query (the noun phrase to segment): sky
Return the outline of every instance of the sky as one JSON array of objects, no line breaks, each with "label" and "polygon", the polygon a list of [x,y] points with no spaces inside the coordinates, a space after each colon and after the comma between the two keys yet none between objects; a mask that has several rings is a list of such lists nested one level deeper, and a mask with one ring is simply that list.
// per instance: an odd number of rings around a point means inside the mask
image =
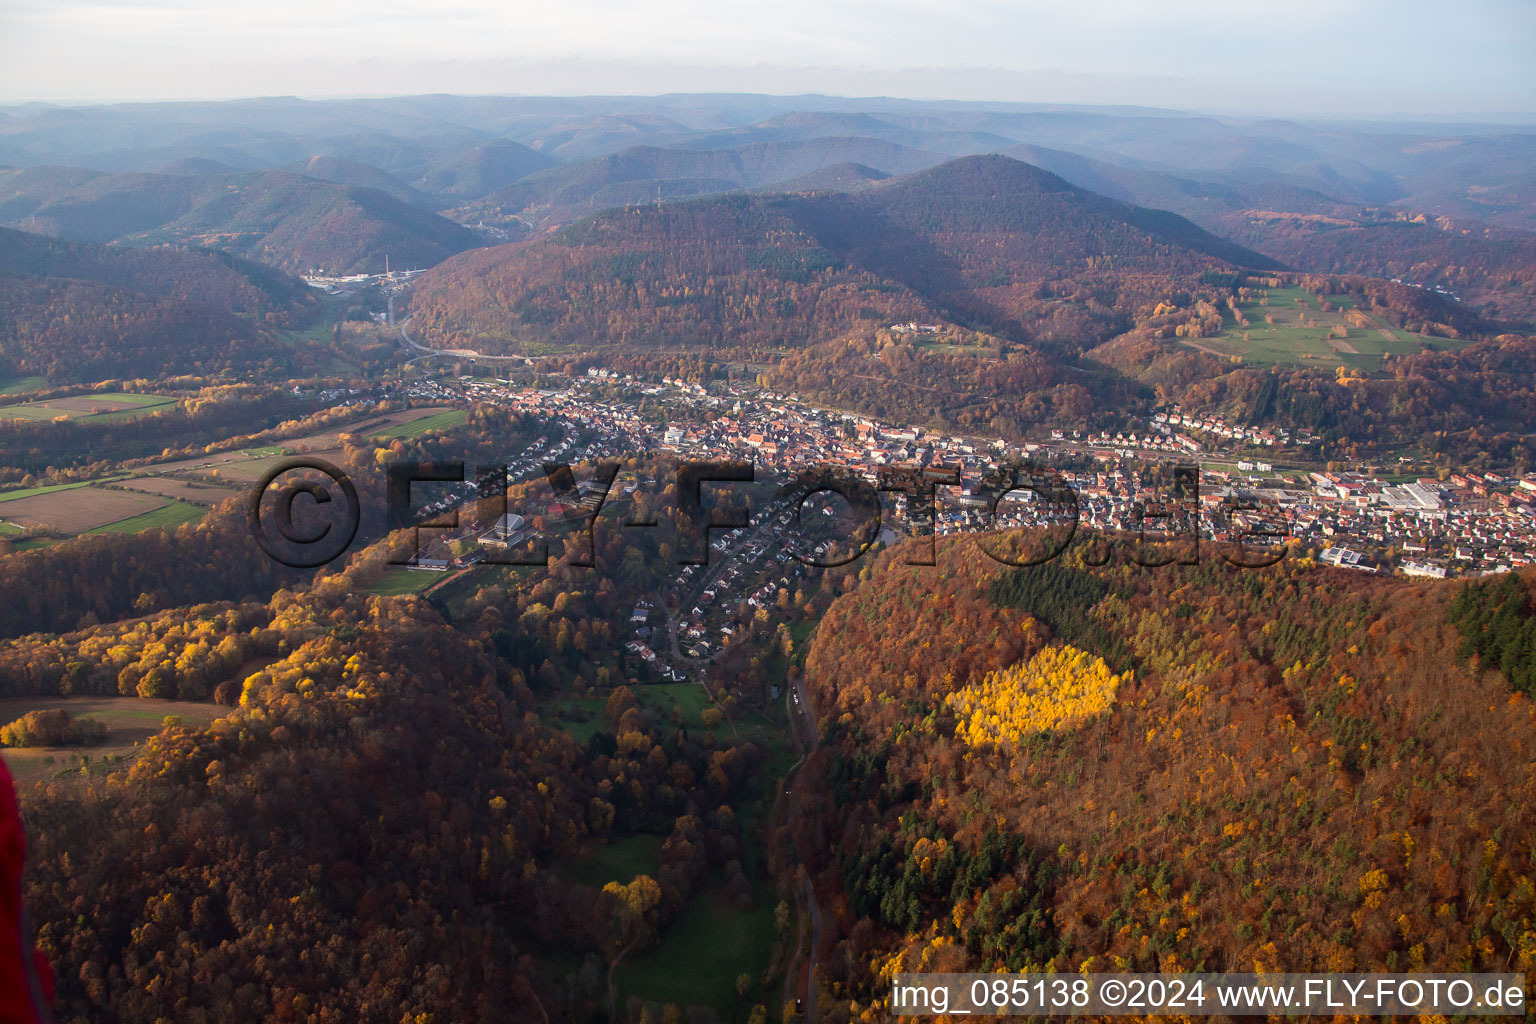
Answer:
[{"label": "sky", "polygon": [[0,102],[87,102],[295,95],[309,98],[430,93],[573,95],[721,91],[1040,102],[1137,104],[1222,112],[1326,115],[1536,113],[1536,0],[906,0],[783,0],[751,4],[725,0],[444,0],[440,3],[379,0],[0,0]]}]

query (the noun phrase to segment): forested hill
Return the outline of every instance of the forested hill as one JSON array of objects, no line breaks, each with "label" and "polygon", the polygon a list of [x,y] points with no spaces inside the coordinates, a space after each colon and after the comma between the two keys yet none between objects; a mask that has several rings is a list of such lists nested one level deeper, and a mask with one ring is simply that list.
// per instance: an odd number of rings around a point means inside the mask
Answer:
[{"label": "forested hill", "polygon": [[41,375],[56,383],[83,382],[119,377],[160,377],[182,373],[216,374],[229,369],[249,370],[277,357],[279,347],[267,330],[304,324],[318,313],[318,301],[306,284],[283,273],[223,253],[186,251],[168,248],[118,249],[0,229],[0,376]]},{"label": "forested hill", "polygon": [[1127,326],[1121,312],[1162,289],[1191,284],[1205,271],[1240,267],[1273,268],[1273,260],[1212,236],[1179,216],[1130,206],[1076,188],[1056,176],[1005,157],[971,157],[850,195],[734,195],[679,204],[611,210],[571,225],[552,236],[467,255],[439,266],[420,281],[410,304],[423,340],[448,347],[509,348],[528,342],[669,343],[793,343],[823,339],[858,323],[934,315],[967,321],[1026,342],[1069,320],[1080,338],[1107,337]]},{"label": "forested hill", "polygon": [[1208,232],[1180,216],[1111,199],[1071,184],[1065,178],[1028,163],[998,155],[966,157],[895,181],[860,198],[860,204],[877,209],[908,229],[939,235],[966,235],[1005,240],[1007,261],[1027,273],[1045,275],[1094,258],[1107,259],[1115,269],[1156,272],[1196,265],[1203,256],[1254,269],[1279,269],[1280,263]]},{"label": "forested hill", "polygon": [[118,248],[63,240],[0,227],[0,276],[81,279],[157,297],[199,303],[228,311],[287,323],[302,321],[317,312],[319,304],[314,291],[301,280],[270,267],[214,250],[190,251],[168,247]]},{"label": "forested hill", "polygon": [[280,170],[201,176],[128,173],[106,174],[53,166],[0,172],[0,224],[64,238],[101,243],[157,244],[168,243],[216,248],[293,272],[322,271],[348,273],[383,271],[386,254],[394,267],[427,267],[478,243],[471,230],[375,189],[324,181]]},{"label": "forested hill", "polygon": [[[904,548],[886,554],[820,621],[804,677],[823,734],[787,815],[827,920],[822,999],[872,1021],[894,971],[1130,970],[1530,971],[1536,951],[1536,902],[1530,883],[1536,708],[1494,656],[1457,663],[1457,632],[1446,620],[1458,584],[1425,586],[1287,562],[1263,571],[1235,571],[1210,554],[1201,566],[1142,569],[1119,555],[1097,570],[1074,555],[1018,571],[993,563],[970,537],[941,544],[936,568],[903,566]],[[1468,648],[1482,655],[1478,613],[1494,601],[1459,602]],[[1536,578],[1503,585],[1527,596]]]}]

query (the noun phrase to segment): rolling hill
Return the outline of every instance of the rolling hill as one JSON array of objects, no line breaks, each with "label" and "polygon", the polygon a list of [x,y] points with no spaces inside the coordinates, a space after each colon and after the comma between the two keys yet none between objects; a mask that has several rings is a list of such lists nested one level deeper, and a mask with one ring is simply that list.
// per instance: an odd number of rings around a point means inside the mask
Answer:
[{"label": "rolling hill", "polygon": [[116,242],[137,245],[175,244],[216,248],[293,272],[351,273],[382,270],[386,253],[397,267],[425,267],[478,244],[471,230],[371,188],[325,182],[289,172],[266,171],[227,175],[105,174],[66,168],[34,167],[0,174],[0,224],[48,235],[97,243]]},{"label": "rolling hill", "polygon": [[428,196],[391,174],[374,166],[330,155],[315,155],[304,161],[291,165],[287,169],[310,178],[340,184],[372,189],[383,192],[402,202],[425,209],[432,209],[435,204]]},{"label": "rolling hill", "polygon": [[714,344],[756,340],[782,344],[819,340],[863,322],[938,316],[979,324],[1019,341],[1065,336],[1068,327],[1099,338],[1121,329],[1116,310],[1171,279],[1193,279],[1206,270],[1239,266],[1273,269],[1275,261],[1209,234],[1177,215],[1135,207],[1084,191],[1045,171],[1003,157],[971,157],[850,195],[741,195],[607,211],[544,238],[465,255],[422,277],[410,301],[421,338],[446,347],[513,348],[522,343],[652,342]]},{"label": "rolling hill", "polygon": [[480,197],[505,187],[536,172],[555,166],[556,161],[523,145],[507,140],[496,140],[449,152],[436,159],[414,183],[415,188],[433,197],[439,209]]},{"label": "rolling hill", "polygon": [[92,381],[116,377],[156,378],[182,373],[213,374],[229,369],[248,370],[282,356],[267,328],[302,325],[316,314],[319,304],[307,285],[280,272],[218,252],[195,252],[166,248],[116,249],[0,229],[0,377],[39,375],[57,383]]},{"label": "rolling hill", "polygon": [[1204,565],[1148,571],[1119,560],[1095,570],[1073,556],[1023,570],[1005,570],[965,540],[939,544],[938,570],[906,568],[902,549],[885,555],[821,619],[805,665],[805,688],[823,741],[800,774],[787,817],[827,922],[823,1007],[850,1016],[877,1002],[893,971],[1162,970],[1401,970],[1493,970],[1528,961],[1536,906],[1527,876],[1534,827],[1528,762],[1536,751],[1536,717],[1505,675],[1453,657],[1459,640],[1446,619],[1455,586],[1423,587],[1288,562],[1261,573]]}]

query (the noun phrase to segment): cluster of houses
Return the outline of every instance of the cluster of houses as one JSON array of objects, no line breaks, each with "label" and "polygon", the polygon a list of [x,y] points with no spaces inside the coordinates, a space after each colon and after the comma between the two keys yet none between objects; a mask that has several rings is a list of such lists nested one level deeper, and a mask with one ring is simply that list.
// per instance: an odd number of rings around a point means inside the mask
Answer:
[{"label": "cluster of houses", "polygon": [[1316,442],[1317,438],[1307,432],[1293,432],[1285,428],[1262,428],[1228,424],[1222,417],[1187,415],[1176,405],[1171,410],[1155,412],[1149,419],[1152,430],[1165,437],[1171,437],[1182,449],[1193,452],[1202,450],[1202,443],[1194,435],[1204,435],[1208,438],[1218,438],[1239,444],[1268,447],[1293,444],[1305,447]]},{"label": "cluster of houses", "polygon": [[[841,468],[876,483],[881,472],[898,465],[941,470],[955,482],[938,488],[935,527],[940,534],[1059,519],[1060,511],[1013,501],[996,517],[987,516],[988,493],[982,486],[989,473],[1024,455],[1037,462],[1090,456],[1096,468],[1063,473],[1078,495],[1080,526],[1108,530],[1146,530],[1145,509],[1165,502],[1140,472],[1151,461],[1173,462],[1200,446],[1186,431],[1264,447],[1310,443],[1309,435],[1231,426],[1218,419],[1188,417],[1177,409],[1151,415],[1149,432],[1094,437],[1060,444],[1016,444],[950,435],[822,409],[752,384],[712,382],[707,386],[675,379],[653,381],[594,367],[585,378],[601,384],[601,397],[579,382],[568,388],[536,388],[476,380],[437,382],[429,400],[489,401],[560,420],[604,441],[597,450],[632,455],[661,449],[683,458],[751,461],[763,475],[822,466]],[[1427,576],[1490,572],[1519,568],[1536,559],[1536,475],[1521,480],[1467,473],[1398,483],[1347,472],[1274,476],[1271,463],[1243,460],[1234,473],[1203,466],[1199,474],[1199,497],[1185,518],[1168,520],[1214,539],[1228,539],[1255,523],[1285,536],[1301,549],[1346,550],[1361,556],[1327,558],[1331,564]],[[888,497],[888,515],[899,526],[908,516],[900,495]],[[666,410],[666,423],[640,414],[641,401]],[[716,537],[716,551],[724,551],[734,538]]]}]

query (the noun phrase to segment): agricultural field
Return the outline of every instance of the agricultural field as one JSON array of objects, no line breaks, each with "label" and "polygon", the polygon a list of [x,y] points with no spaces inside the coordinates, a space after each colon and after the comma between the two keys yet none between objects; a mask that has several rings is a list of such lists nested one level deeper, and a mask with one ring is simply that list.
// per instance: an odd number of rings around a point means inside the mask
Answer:
[{"label": "agricultural field", "polygon": [[277,446],[260,447],[205,454],[158,464],[153,467],[153,473],[171,475],[189,473],[201,473],[211,471],[222,471],[226,468],[255,459],[269,458],[284,454],[284,448]]},{"label": "agricultural field", "polygon": [[[1438,348],[1455,347],[1461,343],[1449,339],[1424,337],[1392,326],[1357,309],[1353,299],[1346,295],[1319,297],[1300,288],[1269,289],[1267,306],[1256,301],[1238,306],[1249,324],[1241,325],[1229,309],[1224,309],[1224,327],[1220,334],[1206,338],[1184,340],[1186,346],[1218,356],[1241,356],[1245,363],[1257,365],[1297,365],[1325,369],[1342,366],[1369,374],[1380,369],[1384,355],[1414,353],[1425,347]],[[1321,309],[1324,298],[1335,307],[1330,312]]]},{"label": "agricultural field", "polygon": [[[268,445],[199,455],[156,464],[142,476],[125,485],[137,490],[147,490],[195,503],[218,503],[234,493],[239,493],[285,459],[296,454],[338,463],[341,457],[340,438],[341,434],[360,434],[377,437],[409,436],[463,422],[468,412],[439,406],[403,410],[367,417],[348,425]],[[196,477],[183,490],[172,485],[167,478]],[[194,489],[205,486],[227,492],[217,496]],[[155,479],[168,480],[161,484],[148,484]]]},{"label": "agricultural field", "polygon": [[[207,478],[225,482],[240,490],[254,484],[276,467],[285,464],[297,455],[281,453],[272,455],[230,461],[210,466]],[[340,447],[302,452],[302,457],[318,459],[339,465],[344,453]]]},{"label": "agricultural field", "polygon": [[457,425],[467,418],[467,411],[443,406],[429,406],[409,409],[368,417],[345,426],[282,442],[282,448],[287,451],[309,453],[315,449],[334,449],[339,446],[342,433],[377,438],[416,436],[430,429],[444,429],[443,424]]},{"label": "agricultural field", "polygon": [[93,534],[120,533],[136,533],[151,529],[173,529],[181,525],[201,520],[207,511],[200,506],[178,501],[174,501],[153,510],[110,523],[87,532]]},{"label": "agricultural field", "polygon": [[167,505],[167,501],[159,496],[87,486],[50,489],[43,493],[0,500],[0,517],[19,526],[41,528],[68,534],[82,533],[148,513]]},{"label": "agricultural field", "polygon": [[82,766],[81,757],[89,758],[85,766],[94,772],[135,757],[139,743],[160,731],[167,716],[180,716],[187,725],[203,726],[228,713],[229,709],[219,705],[126,697],[55,697],[0,698],[0,724],[6,724],[33,710],[63,709],[75,717],[87,717],[103,723],[108,730],[105,744],[51,748],[4,749],[2,756],[18,784],[24,786],[59,775],[78,774]]},{"label": "agricultural field", "polygon": [[111,393],[57,398],[0,407],[0,417],[41,421],[47,421],[62,417],[74,420],[89,419],[93,422],[112,422],[133,418],[174,406],[178,400],[171,396],[124,393]]},{"label": "agricultural field", "polygon": [[[420,436],[430,431],[444,431],[463,424],[467,420],[468,412],[462,409],[448,409],[407,420],[400,421],[373,435],[377,438],[407,438]],[[426,413],[430,410],[408,410],[414,413]]]},{"label": "agricultural field", "polygon": [[21,488],[0,492],[0,503],[55,492],[91,486],[91,480],[65,484],[45,485],[28,488]]},{"label": "agricultural field", "polygon": [[195,504],[214,506],[233,496],[241,494],[241,488],[199,481],[192,481],[156,475],[127,478],[116,485],[124,489],[148,493]]}]

